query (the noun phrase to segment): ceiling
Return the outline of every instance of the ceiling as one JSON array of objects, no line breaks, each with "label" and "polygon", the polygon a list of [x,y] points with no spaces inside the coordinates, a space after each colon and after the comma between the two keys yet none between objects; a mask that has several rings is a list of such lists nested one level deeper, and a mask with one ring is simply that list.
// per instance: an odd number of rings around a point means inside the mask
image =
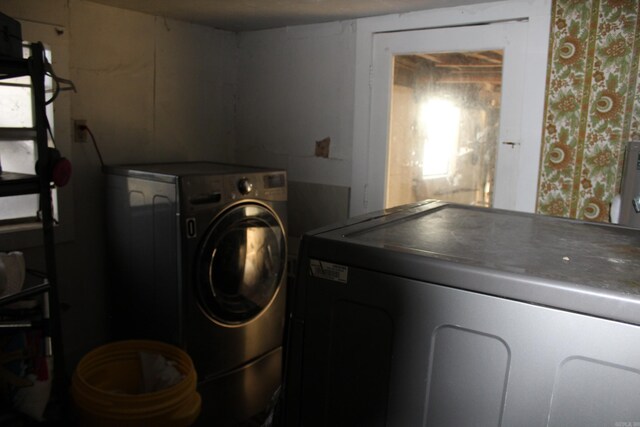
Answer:
[{"label": "ceiling", "polygon": [[96,3],[181,20],[202,24],[229,31],[249,31],[305,24],[318,23],[365,17],[408,12],[422,10],[482,3],[488,0],[89,0]]}]

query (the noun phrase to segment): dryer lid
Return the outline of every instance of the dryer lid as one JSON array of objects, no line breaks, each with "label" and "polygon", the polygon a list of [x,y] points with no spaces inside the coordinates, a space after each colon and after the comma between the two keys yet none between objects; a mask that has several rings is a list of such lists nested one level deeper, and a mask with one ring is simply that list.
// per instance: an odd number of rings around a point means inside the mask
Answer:
[{"label": "dryer lid", "polygon": [[196,285],[201,307],[212,320],[229,325],[236,325],[248,322],[261,314],[271,303],[277,294],[286,269],[286,243],[285,234],[282,224],[275,213],[265,205],[253,202],[235,205],[226,210],[213,221],[205,236],[196,260]]}]

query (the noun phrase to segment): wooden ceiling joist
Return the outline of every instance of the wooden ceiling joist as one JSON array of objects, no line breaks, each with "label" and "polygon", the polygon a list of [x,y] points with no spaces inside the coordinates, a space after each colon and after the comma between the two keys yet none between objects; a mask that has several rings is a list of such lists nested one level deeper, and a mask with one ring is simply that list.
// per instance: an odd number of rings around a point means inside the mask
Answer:
[{"label": "wooden ceiling joist", "polygon": [[402,81],[409,81],[415,72],[413,79],[425,80],[440,83],[486,83],[496,85],[501,84],[502,76],[502,51],[496,50],[494,51],[457,52],[429,53],[423,53],[408,55],[400,55],[395,58],[395,68],[397,73],[404,70]]}]

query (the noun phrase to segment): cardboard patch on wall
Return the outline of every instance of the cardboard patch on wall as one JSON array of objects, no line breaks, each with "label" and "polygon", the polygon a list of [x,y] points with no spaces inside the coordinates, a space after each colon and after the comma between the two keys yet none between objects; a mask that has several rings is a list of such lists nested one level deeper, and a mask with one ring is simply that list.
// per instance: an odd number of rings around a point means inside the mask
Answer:
[{"label": "cardboard patch on wall", "polygon": [[331,141],[329,137],[327,137],[319,141],[316,141],[315,152],[315,156],[318,157],[329,158],[330,144]]}]

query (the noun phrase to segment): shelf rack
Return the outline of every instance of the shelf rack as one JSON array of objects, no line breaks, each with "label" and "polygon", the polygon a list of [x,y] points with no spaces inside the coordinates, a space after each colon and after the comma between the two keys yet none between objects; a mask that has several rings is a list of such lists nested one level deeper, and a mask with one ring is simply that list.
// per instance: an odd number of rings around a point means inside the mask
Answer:
[{"label": "shelf rack", "polygon": [[[33,194],[39,195],[39,216],[42,227],[42,244],[44,248],[45,274],[40,284],[28,287],[17,293],[0,297],[0,308],[12,303],[42,294],[42,318],[37,327],[41,328],[45,337],[45,351],[48,356],[53,356],[53,380],[52,397],[58,395],[63,397],[66,393],[66,379],[59,310],[54,233],[54,224],[50,175],[46,168],[40,168],[39,172],[33,175],[3,171],[0,175],[0,197]],[[29,76],[30,80],[33,108],[33,127],[25,128],[0,128],[0,141],[16,141],[33,140],[36,146],[38,162],[42,165],[50,164],[51,151],[48,146],[45,88],[46,61],[44,48],[41,43],[29,44],[31,55],[26,59],[0,56],[0,79]],[[29,320],[10,323],[3,326],[12,328],[35,327]]]}]

